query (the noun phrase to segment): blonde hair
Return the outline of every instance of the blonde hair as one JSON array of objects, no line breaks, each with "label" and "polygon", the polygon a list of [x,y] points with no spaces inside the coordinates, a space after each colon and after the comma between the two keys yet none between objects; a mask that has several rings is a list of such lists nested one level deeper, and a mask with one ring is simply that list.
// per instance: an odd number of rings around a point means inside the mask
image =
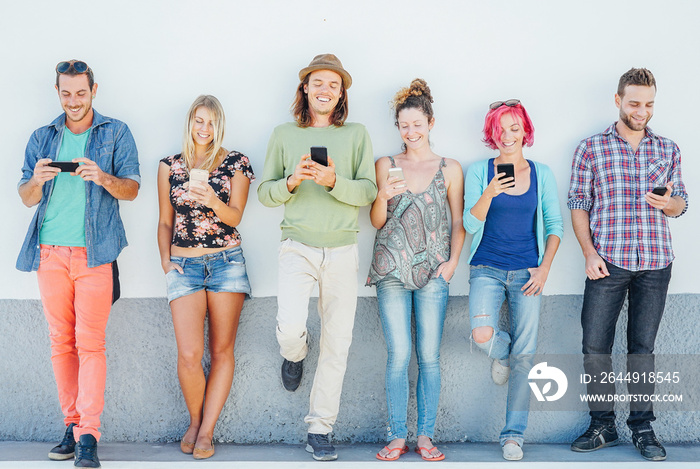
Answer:
[{"label": "blonde hair", "polygon": [[197,108],[204,107],[210,112],[214,124],[213,133],[213,139],[206,150],[206,157],[200,168],[210,172],[215,169],[218,157],[227,152],[222,146],[225,128],[225,117],[222,105],[217,98],[211,95],[199,95],[192,104],[188,112],[183,139],[183,144],[182,153],[187,169],[193,169],[195,161],[195,146],[192,137],[192,132]]}]

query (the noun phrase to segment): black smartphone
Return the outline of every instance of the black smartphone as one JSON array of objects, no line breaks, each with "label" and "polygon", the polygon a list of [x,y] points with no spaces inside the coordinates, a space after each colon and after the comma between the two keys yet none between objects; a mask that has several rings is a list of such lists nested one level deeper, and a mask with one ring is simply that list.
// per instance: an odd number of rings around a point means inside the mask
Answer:
[{"label": "black smartphone", "polygon": [[61,172],[75,172],[80,164],[78,163],[63,161],[53,161],[46,166],[59,168]]},{"label": "black smartphone", "polygon": [[666,186],[656,186],[658,187],[654,187],[651,192],[656,195],[661,196],[665,195],[667,189]]},{"label": "black smartphone", "polygon": [[498,164],[496,168],[496,174],[505,173],[505,176],[502,177],[502,179],[512,177],[513,181],[511,187],[515,186],[515,179],[514,181],[515,176],[514,165],[510,163],[505,164]]},{"label": "black smartphone", "polygon": [[327,152],[327,148],[324,146],[311,146],[310,149],[311,159],[315,162],[324,166],[328,166]]}]

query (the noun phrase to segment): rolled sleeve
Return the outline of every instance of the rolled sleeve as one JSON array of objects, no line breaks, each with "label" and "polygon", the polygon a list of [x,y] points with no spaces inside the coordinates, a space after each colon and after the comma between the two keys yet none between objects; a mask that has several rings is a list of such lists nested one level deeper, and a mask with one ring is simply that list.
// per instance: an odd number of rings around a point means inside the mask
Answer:
[{"label": "rolled sleeve", "polygon": [[593,175],[590,165],[589,155],[586,142],[582,141],[577,148],[575,152],[572,164],[572,170],[567,202],[567,207],[571,210],[578,209],[590,211],[593,203],[592,191]]},{"label": "rolled sleeve", "polygon": [[676,218],[681,216],[687,212],[688,206],[688,196],[685,185],[682,180],[681,167],[681,155],[679,147],[676,144],[672,156],[671,167],[669,171],[669,179],[673,184],[673,190],[671,196],[680,196],[685,202],[685,207],[680,214],[670,218]]},{"label": "rolled sleeve", "polygon": [[127,125],[122,123],[118,132],[114,149],[114,176],[121,179],[130,179],[135,181],[140,185],[141,181],[137,147],[134,139]]},{"label": "rolled sleeve", "polygon": [[36,130],[30,138],[25,150],[25,155],[23,165],[21,170],[22,174],[21,178],[17,185],[17,189],[30,180],[33,176],[36,163],[38,161],[39,141]]}]

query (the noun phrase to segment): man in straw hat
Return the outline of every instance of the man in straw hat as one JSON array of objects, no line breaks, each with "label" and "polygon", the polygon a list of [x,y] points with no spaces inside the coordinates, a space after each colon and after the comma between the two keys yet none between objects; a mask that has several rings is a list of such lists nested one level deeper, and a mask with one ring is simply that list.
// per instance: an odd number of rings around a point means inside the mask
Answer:
[{"label": "man in straw hat", "polygon": [[[323,54],[315,57],[310,64],[299,72],[300,80],[292,110],[296,121],[276,126],[269,141],[262,179],[257,191],[259,199],[266,207],[285,206],[279,252],[277,336],[283,361],[281,374],[284,387],[289,391],[295,391],[301,382],[304,360],[308,352],[307,323],[309,298],[317,282],[319,290],[318,310],[321,320],[318,363],[310,395],[310,410],[304,421],[309,424],[307,449],[316,460],[336,460],[337,454],[330,441],[330,434],[337,417],[349,348],[351,344],[357,297],[358,248],[357,241],[359,207],[372,203],[377,193],[372,146],[365,126],[355,123],[344,123],[348,113],[347,89],[352,85],[352,78],[334,54]],[[316,156],[312,159],[310,147],[326,147],[327,158]]]}]

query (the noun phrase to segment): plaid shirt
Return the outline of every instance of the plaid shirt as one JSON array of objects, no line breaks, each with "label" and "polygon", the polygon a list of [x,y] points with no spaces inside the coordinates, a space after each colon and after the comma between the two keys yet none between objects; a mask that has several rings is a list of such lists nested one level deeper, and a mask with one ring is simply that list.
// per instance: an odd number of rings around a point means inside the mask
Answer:
[{"label": "plaid shirt", "polygon": [[614,123],[603,132],[582,141],[575,152],[567,204],[570,210],[579,209],[588,211],[590,216],[590,228],[595,249],[603,259],[621,268],[632,271],[655,270],[667,267],[674,259],[667,217],[662,210],[655,209],[646,202],[644,196],[656,186],[663,186],[669,181],[673,182],[672,196],[680,196],[687,202],[682,214],[687,210],[688,197],[681,176],[681,157],[679,147],[672,141],[655,134],[648,127],[635,154],[629,143],[619,136]]}]

